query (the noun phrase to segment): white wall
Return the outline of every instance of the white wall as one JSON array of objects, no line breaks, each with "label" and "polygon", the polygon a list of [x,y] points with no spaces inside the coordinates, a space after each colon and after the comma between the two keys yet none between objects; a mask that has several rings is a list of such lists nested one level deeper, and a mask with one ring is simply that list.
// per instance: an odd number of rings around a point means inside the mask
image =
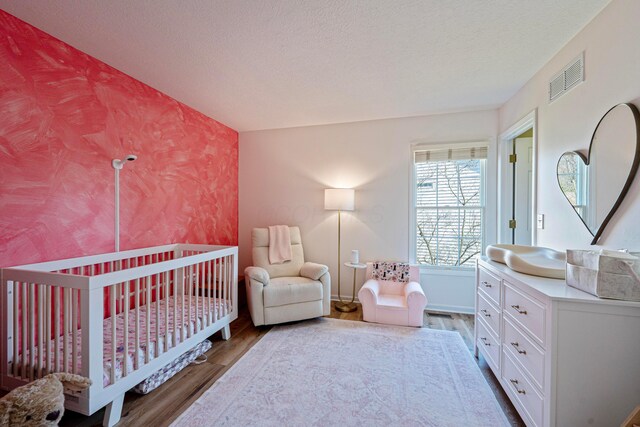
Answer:
[{"label": "white wall", "polygon": [[[342,214],[342,261],[348,261],[351,249],[360,249],[361,260],[407,260],[409,255],[409,197],[411,144],[417,142],[433,143],[487,140],[491,145],[488,171],[487,226],[487,243],[495,241],[495,166],[495,145],[498,123],[497,110],[484,111],[274,130],[240,133],[239,190],[239,244],[241,269],[251,264],[251,228],[278,224],[300,225],[306,259],[329,265],[333,280],[333,295],[337,295],[337,213],[323,210],[323,189],[334,187],[351,187],[356,189],[356,211]],[[473,311],[473,277],[445,274],[423,276],[423,283],[431,308]],[[352,271],[344,266],[341,271],[343,296],[351,296]],[[360,271],[358,286],[363,282]]]},{"label": "white wall", "polygon": [[[624,102],[631,102],[640,107],[640,12],[640,0],[614,0],[548,63],[511,99],[500,110],[500,130],[504,131],[526,114],[537,108],[538,112],[538,212],[545,214],[545,230],[538,230],[538,245],[560,249],[589,247],[591,236],[558,188],[555,171],[557,160],[563,152],[588,148],[592,134],[599,119],[613,105]],[[610,248],[640,249],[640,228],[637,221],[640,216],[640,177],[637,177],[625,201],[609,224],[598,244]],[[585,54],[586,81],[551,104],[547,100],[547,85],[550,78],[584,50]],[[615,148],[615,141],[611,141],[611,147]]]}]

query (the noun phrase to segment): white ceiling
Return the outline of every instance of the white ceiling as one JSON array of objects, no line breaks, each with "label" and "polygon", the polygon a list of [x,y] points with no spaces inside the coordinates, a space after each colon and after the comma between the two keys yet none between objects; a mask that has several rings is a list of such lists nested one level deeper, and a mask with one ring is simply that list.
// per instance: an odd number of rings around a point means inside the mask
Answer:
[{"label": "white ceiling", "polygon": [[193,0],[19,0],[0,0],[1,8],[188,105],[240,131],[411,116],[499,106],[511,97],[518,89],[607,4],[609,0]]}]

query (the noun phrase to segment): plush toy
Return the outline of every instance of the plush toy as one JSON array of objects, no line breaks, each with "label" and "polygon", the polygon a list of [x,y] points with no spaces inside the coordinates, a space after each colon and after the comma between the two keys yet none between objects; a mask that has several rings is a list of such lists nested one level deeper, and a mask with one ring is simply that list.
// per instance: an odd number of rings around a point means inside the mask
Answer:
[{"label": "plush toy", "polygon": [[0,399],[0,426],[29,426],[38,427],[57,426],[64,412],[64,393],[66,388],[67,392],[76,393],[91,385],[91,380],[81,376],[67,373],[54,373],[15,389]]}]

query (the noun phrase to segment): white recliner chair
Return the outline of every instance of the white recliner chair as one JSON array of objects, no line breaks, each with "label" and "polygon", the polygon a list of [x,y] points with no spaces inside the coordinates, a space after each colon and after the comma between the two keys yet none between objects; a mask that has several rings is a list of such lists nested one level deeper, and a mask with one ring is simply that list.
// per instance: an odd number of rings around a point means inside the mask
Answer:
[{"label": "white recliner chair", "polygon": [[269,248],[269,235],[268,228],[255,228],[252,232],[252,253],[254,266],[245,268],[245,281],[248,305],[253,322],[255,326],[275,324],[330,315],[330,298],[331,284],[328,266],[304,261],[304,256],[299,227],[290,227],[290,233],[292,252],[292,260],[279,264],[270,264],[268,252]]},{"label": "white recliner chair", "polygon": [[384,262],[367,263],[366,276],[367,280],[358,293],[358,297],[363,307],[363,321],[396,325],[422,327],[427,300],[419,281],[419,268],[415,266],[410,266],[406,263]]}]

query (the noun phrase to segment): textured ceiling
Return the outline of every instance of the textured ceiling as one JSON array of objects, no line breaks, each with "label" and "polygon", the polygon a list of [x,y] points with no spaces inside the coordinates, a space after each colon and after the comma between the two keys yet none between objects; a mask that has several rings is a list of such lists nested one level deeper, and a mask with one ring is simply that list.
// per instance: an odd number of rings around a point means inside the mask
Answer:
[{"label": "textured ceiling", "polygon": [[83,0],[0,0],[1,8],[196,109],[240,131],[400,117],[498,106],[504,102],[607,4],[610,0],[327,0]]}]

